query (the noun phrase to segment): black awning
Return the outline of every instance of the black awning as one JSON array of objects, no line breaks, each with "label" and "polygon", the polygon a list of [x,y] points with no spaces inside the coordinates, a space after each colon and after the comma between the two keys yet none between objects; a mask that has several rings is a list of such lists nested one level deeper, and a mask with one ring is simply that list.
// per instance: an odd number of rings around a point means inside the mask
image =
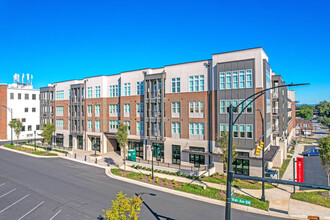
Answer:
[{"label": "black awning", "polygon": [[278,146],[270,146],[269,150],[265,152],[265,161],[269,161],[269,162],[273,161],[280,147]]},{"label": "black awning", "polygon": [[182,149],[182,152],[192,154],[202,155],[211,156],[218,156],[218,154],[216,154],[208,152],[197,151],[193,151],[188,149],[184,149],[183,151]]}]

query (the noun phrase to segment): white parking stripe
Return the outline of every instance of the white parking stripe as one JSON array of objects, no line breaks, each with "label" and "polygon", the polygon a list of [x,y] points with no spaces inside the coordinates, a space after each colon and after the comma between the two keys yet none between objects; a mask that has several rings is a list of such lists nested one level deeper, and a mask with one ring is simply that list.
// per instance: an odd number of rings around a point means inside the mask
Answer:
[{"label": "white parking stripe", "polygon": [[45,202],[43,200],[42,202],[37,205],[37,206],[32,209],[27,213],[17,220],[20,220],[24,218],[26,216],[37,208]]},{"label": "white parking stripe", "polygon": [[4,209],[0,211],[0,214],[9,208],[16,204],[30,195],[31,194],[27,194],[27,195],[15,202]]},{"label": "white parking stripe", "polygon": [[5,183],[2,183],[0,186],[6,185],[5,184]]},{"label": "white parking stripe", "polygon": [[1,198],[6,195],[16,190],[16,188],[14,188],[14,189],[0,196],[0,198]]},{"label": "white parking stripe", "polygon": [[59,214],[62,210],[60,210],[51,218],[49,219],[51,220]]}]

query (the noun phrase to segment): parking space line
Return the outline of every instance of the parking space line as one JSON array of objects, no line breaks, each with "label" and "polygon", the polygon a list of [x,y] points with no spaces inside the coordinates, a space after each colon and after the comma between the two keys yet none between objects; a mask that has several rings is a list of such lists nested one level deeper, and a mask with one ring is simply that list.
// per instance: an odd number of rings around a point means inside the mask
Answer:
[{"label": "parking space line", "polygon": [[7,195],[12,192],[16,190],[16,188],[14,188],[14,189],[0,196],[0,198],[1,198],[6,195]]},{"label": "parking space line", "polygon": [[2,183],[0,186],[6,185],[5,184],[5,183]]},{"label": "parking space line", "polygon": [[0,211],[0,214],[9,208],[16,204],[30,195],[31,194],[27,194],[27,195],[15,202],[10,205],[4,209]]},{"label": "parking space line", "polygon": [[54,216],[50,218],[50,220],[54,219],[62,210],[59,210]]},{"label": "parking space line", "polygon": [[44,201],[43,201],[40,203],[35,207],[28,212],[20,218],[17,220],[21,220],[22,219],[30,213],[36,209],[44,203]]}]

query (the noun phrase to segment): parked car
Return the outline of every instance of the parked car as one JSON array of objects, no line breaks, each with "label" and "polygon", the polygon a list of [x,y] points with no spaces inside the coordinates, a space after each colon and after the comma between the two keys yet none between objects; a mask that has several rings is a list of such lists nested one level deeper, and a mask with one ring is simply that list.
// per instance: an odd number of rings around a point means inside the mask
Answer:
[{"label": "parked car", "polygon": [[278,170],[272,170],[266,169],[265,172],[265,177],[276,178],[278,179]]},{"label": "parked car", "polygon": [[303,156],[319,156],[319,150],[317,149],[312,149],[305,151],[304,153],[303,151]]}]

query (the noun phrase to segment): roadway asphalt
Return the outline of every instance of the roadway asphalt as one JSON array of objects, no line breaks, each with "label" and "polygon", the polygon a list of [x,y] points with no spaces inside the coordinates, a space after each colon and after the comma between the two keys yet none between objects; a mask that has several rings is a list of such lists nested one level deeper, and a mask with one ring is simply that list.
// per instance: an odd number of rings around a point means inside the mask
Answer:
[{"label": "roadway asphalt", "polygon": [[[118,192],[122,191],[130,196],[136,193],[143,193],[143,197],[144,203],[142,207],[140,219],[203,219],[207,220],[218,219],[224,219],[224,207],[182,197],[147,188],[113,179],[106,176],[103,169],[78,163],[64,159],[58,158],[52,158],[45,159],[35,158],[0,149],[0,219],[5,220],[22,219],[27,220],[48,219],[52,220],[79,219],[96,219],[103,214],[103,210],[108,208]],[[267,216],[249,213],[232,209],[232,219],[256,220],[269,219],[280,219]]]}]

